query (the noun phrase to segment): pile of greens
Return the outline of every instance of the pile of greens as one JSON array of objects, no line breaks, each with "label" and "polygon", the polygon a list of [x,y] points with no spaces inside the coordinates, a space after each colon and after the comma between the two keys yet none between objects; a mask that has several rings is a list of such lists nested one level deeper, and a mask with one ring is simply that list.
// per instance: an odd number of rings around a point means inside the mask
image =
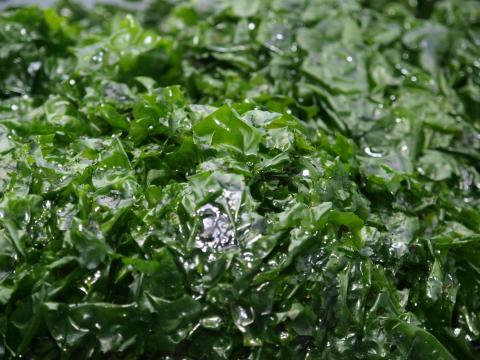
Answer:
[{"label": "pile of greens", "polygon": [[346,0],[164,0],[145,3],[131,13],[110,5],[87,10],[65,0],[54,9],[30,7],[2,11],[0,18],[0,357],[38,359],[101,359],[478,359],[480,348],[480,2],[461,0],[430,1]]}]

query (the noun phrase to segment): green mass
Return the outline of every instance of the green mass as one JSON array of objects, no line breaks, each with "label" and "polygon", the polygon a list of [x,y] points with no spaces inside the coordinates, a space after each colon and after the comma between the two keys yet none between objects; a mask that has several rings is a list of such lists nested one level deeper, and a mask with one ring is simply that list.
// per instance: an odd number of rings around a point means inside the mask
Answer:
[{"label": "green mass", "polygon": [[1,11],[0,18],[0,358],[43,359],[479,359],[480,346],[480,2],[463,0],[190,0],[161,0],[129,4],[127,10],[109,4],[88,9],[64,0],[53,8],[23,7]]}]

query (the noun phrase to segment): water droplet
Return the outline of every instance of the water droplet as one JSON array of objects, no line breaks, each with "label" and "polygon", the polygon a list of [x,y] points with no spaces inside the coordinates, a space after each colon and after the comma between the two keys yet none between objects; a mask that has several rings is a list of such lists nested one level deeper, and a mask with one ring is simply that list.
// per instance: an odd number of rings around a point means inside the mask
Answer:
[{"label": "water droplet", "polygon": [[376,158],[384,156],[381,153],[375,152],[369,147],[368,146],[364,148],[364,152],[368,155],[372,157],[376,157]]},{"label": "water droplet", "polygon": [[60,13],[60,15],[64,17],[68,17],[72,16],[72,12],[69,8],[63,7],[65,8],[61,8]]},{"label": "water droplet", "polygon": [[254,313],[252,308],[250,307],[249,307],[238,306],[233,309],[232,314],[235,324],[240,331],[244,332],[246,331],[246,327],[253,323],[254,321]]},{"label": "water droplet", "polygon": [[76,82],[74,79],[70,79],[69,82],[70,85],[73,86],[77,83]]},{"label": "water droplet", "polygon": [[398,241],[393,243],[390,249],[391,254],[396,257],[398,258],[402,256],[407,250],[405,243]]},{"label": "water droplet", "polygon": [[360,254],[363,256],[368,257],[374,254],[373,250],[369,247],[365,247],[360,250]]},{"label": "water droplet", "polygon": [[220,327],[222,323],[222,318],[218,316],[208,316],[210,317],[203,318],[200,322],[203,327],[209,329],[216,329]]},{"label": "water droplet", "polygon": [[347,62],[352,62],[353,61],[353,57],[349,55],[349,56],[346,57]]},{"label": "water droplet", "polygon": [[38,61],[30,63],[27,70],[30,75],[34,75],[40,68],[41,66],[41,62]]},{"label": "water droplet", "polygon": [[251,22],[248,24],[248,29],[250,30],[254,30],[256,27],[255,23]]},{"label": "water droplet", "polygon": [[144,44],[148,44],[147,45],[152,43],[153,41],[153,37],[150,35],[148,35],[144,40]]},{"label": "water droplet", "polygon": [[276,39],[278,40],[282,40],[284,39],[284,35],[281,33],[277,33],[275,36]]}]

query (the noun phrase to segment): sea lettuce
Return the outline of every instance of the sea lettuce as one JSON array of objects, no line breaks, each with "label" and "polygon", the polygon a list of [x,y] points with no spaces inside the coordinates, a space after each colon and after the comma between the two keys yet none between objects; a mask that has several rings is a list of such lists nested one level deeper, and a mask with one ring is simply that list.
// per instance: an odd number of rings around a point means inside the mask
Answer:
[{"label": "sea lettuce", "polygon": [[20,7],[0,12],[0,323],[0,357],[39,359],[135,358],[158,359],[476,359],[480,354],[480,178],[478,162],[480,158],[480,3],[473,1],[305,0],[205,1],[155,0],[128,8],[103,4],[90,9],[62,0],[54,8]]}]

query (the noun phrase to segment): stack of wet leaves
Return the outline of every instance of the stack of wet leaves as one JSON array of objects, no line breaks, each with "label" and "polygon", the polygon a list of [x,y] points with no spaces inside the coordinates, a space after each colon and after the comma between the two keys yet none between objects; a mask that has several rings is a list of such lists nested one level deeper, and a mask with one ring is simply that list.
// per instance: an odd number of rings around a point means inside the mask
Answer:
[{"label": "stack of wet leaves", "polygon": [[162,0],[132,15],[110,5],[88,11],[66,1],[54,9],[23,8],[0,13],[0,351],[5,357],[22,356],[33,359],[66,358],[263,359],[439,359],[478,359],[480,339],[480,3],[473,1],[302,0],[198,1]]}]

